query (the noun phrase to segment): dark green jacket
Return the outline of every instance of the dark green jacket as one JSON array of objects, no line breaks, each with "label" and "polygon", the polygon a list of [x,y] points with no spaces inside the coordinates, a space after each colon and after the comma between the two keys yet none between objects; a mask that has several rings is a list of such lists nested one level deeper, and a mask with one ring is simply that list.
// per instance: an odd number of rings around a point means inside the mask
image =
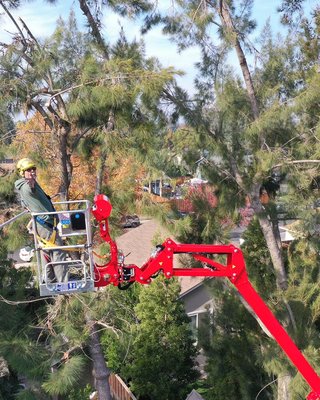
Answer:
[{"label": "dark green jacket", "polygon": [[[35,188],[31,188],[25,178],[20,178],[15,183],[15,187],[21,198],[22,205],[26,207],[29,211],[38,213],[43,212],[51,212],[55,211],[55,210],[50,199],[36,181]],[[54,214],[50,215],[46,215],[40,216],[43,220],[53,225],[54,219]]]}]

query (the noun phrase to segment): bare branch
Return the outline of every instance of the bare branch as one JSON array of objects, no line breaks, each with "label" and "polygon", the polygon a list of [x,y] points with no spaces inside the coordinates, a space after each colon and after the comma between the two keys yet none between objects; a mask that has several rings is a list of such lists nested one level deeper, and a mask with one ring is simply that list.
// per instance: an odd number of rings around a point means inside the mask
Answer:
[{"label": "bare branch", "polygon": [[27,304],[50,299],[52,299],[55,297],[42,297],[37,299],[21,301],[12,301],[7,299],[0,295],[0,302],[3,302],[9,305],[16,305],[14,306],[21,304]]},{"label": "bare branch", "polygon": [[96,324],[101,326],[107,329],[112,331],[117,337],[118,338],[119,338],[119,334],[117,329],[113,326],[106,323],[100,320],[94,322],[96,323]]},{"label": "bare branch", "polygon": [[51,131],[43,130],[44,131],[38,130],[28,130],[25,132],[29,133],[38,134],[46,134],[51,133]]}]

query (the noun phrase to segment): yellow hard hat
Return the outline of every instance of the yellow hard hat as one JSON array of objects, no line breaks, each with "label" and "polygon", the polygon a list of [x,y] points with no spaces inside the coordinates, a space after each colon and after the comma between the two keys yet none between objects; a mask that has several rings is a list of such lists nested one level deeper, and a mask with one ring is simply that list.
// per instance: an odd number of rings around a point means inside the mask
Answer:
[{"label": "yellow hard hat", "polygon": [[18,161],[16,167],[20,175],[23,176],[25,171],[30,168],[34,168],[36,167],[35,162],[28,158],[23,158]]}]

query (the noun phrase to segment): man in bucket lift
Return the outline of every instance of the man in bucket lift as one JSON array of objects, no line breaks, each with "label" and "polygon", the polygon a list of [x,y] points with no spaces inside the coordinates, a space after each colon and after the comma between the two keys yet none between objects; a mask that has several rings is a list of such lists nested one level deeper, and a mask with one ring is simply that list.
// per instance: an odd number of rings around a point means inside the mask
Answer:
[{"label": "man in bucket lift", "polygon": [[[15,181],[15,187],[21,198],[22,205],[26,207],[30,212],[39,213],[56,211],[49,196],[45,193],[36,180],[36,165],[31,159],[27,158],[20,159],[16,166],[18,172],[21,178]],[[41,251],[42,266],[48,263],[54,263],[47,265],[46,271],[47,279],[47,283],[60,282],[68,282],[68,265],[65,263],[67,255],[65,251],[57,249],[55,250]],[[36,228],[38,240],[44,248],[47,246],[62,246],[63,242],[57,230],[58,218],[55,214],[36,216]],[[59,260],[63,263],[58,264]]]}]

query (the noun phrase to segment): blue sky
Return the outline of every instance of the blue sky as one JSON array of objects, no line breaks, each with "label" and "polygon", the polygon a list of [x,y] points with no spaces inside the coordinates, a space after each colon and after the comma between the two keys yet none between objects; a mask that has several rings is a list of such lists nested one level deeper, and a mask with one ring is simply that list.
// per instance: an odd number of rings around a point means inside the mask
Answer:
[{"label": "blue sky", "polygon": [[[177,69],[185,71],[185,76],[177,79],[179,83],[188,90],[192,90],[192,83],[195,73],[194,63],[200,60],[199,50],[196,48],[190,48],[178,54],[176,47],[170,40],[161,33],[161,28],[153,28],[144,38],[147,56],[157,56],[164,67],[173,66]],[[22,7],[13,14],[19,16],[24,20],[36,37],[44,37],[51,34],[55,27],[55,23],[59,16],[67,18],[73,4],[75,9],[79,9],[77,0],[61,0],[54,6],[48,4],[43,0],[29,1]],[[258,24],[258,28],[255,34],[257,36],[269,17],[274,34],[282,29],[280,23],[279,16],[276,12],[276,8],[281,2],[281,0],[254,0],[253,16],[256,20]],[[139,39],[141,36],[139,32],[139,26],[133,22],[122,19],[118,16],[108,12],[103,22],[107,35],[107,39],[113,41],[117,38],[121,23],[129,37]],[[9,32],[15,32],[14,25],[5,18],[0,16],[0,41],[6,41]],[[171,0],[162,0],[157,2],[162,9],[170,11]],[[304,7],[308,9],[319,2],[314,0],[307,0]],[[230,60],[234,60],[236,66],[236,57],[231,55]],[[85,22],[80,12],[80,21]]]}]

